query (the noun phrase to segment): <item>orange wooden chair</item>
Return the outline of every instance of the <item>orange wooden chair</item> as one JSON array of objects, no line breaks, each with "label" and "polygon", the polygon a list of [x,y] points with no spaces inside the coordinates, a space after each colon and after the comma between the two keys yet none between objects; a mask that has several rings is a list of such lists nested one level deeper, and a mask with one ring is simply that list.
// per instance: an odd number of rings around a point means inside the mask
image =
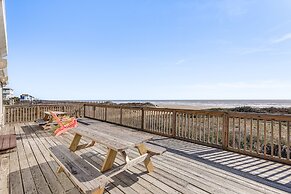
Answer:
[{"label": "orange wooden chair", "polygon": [[62,133],[66,132],[70,129],[78,127],[77,126],[77,119],[73,117],[66,119],[61,120],[54,112],[50,111],[50,113],[55,121],[56,121],[59,127],[55,129],[54,134],[57,136],[61,135]]}]

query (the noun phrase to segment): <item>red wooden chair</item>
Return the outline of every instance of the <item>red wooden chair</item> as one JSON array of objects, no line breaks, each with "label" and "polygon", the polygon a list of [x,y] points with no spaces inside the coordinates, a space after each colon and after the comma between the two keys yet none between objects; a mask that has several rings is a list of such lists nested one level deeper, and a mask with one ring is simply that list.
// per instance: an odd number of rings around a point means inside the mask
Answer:
[{"label": "red wooden chair", "polygon": [[65,132],[66,132],[70,129],[78,127],[77,126],[77,119],[73,117],[66,119],[61,120],[54,112],[50,111],[50,113],[55,121],[57,122],[59,127],[57,128],[56,129],[54,132],[55,135],[58,136]]}]

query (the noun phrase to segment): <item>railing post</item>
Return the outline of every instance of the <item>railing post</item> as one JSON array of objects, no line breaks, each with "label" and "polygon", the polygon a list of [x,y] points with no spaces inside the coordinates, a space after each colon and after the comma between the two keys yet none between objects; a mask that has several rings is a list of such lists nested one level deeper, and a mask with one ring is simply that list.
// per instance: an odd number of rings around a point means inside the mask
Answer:
[{"label": "railing post", "polygon": [[142,111],[141,120],[141,130],[144,130],[145,119],[144,108],[142,108],[141,111]]},{"label": "railing post", "polygon": [[105,121],[107,121],[107,105],[105,108]]},{"label": "railing post", "polygon": [[173,111],[172,126],[172,136],[175,137],[176,135],[176,119],[177,115],[176,114],[176,110]]},{"label": "railing post", "polygon": [[96,105],[93,105],[93,116],[95,120],[96,118]]},{"label": "railing post", "polygon": [[37,106],[37,119],[41,119],[40,116],[40,106]]},{"label": "railing post", "polygon": [[229,136],[228,138],[229,126],[229,118],[228,113],[224,113],[223,120],[223,124],[222,139],[222,148],[225,150],[227,150],[228,146],[228,140]]},{"label": "railing post", "polygon": [[83,116],[84,119],[86,116],[86,104],[84,104],[81,108],[80,106],[80,111],[83,110],[83,114],[79,113]]},{"label": "railing post", "polygon": [[6,111],[6,106],[4,106],[3,109],[3,118],[2,116],[3,120],[2,126],[3,125],[7,124],[6,123],[6,115],[7,109]]},{"label": "railing post", "polygon": [[120,108],[120,125],[122,125],[123,114],[123,110],[121,106]]}]

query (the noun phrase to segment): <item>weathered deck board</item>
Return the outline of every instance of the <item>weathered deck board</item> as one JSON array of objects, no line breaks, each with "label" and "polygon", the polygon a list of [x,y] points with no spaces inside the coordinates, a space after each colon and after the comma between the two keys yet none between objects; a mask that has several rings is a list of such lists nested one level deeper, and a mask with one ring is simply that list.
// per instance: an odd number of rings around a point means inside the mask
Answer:
[{"label": "weathered deck board", "polygon": [[[155,135],[154,139],[151,143],[167,148],[167,152],[161,156],[153,157],[153,162],[155,169],[154,173],[147,174],[144,166],[140,164],[120,174],[113,178],[113,182],[106,187],[106,192],[114,194],[125,193],[239,193],[291,193],[291,167],[287,165],[277,163],[264,160],[191,143]],[[66,133],[60,137],[52,137],[49,131],[44,131],[38,126],[32,123],[15,125],[15,132],[17,135],[17,151],[0,155],[0,160],[5,159],[4,163],[5,167],[3,171],[1,165],[0,184],[0,193],[38,193],[80,193],[73,183],[67,177],[64,173],[56,174],[57,165],[49,155],[48,148],[55,145],[62,144],[68,146],[73,137],[72,133]],[[107,149],[99,145],[86,149],[77,151],[76,153],[91,163],[100,168],[105,156]],[[10,126],[0,130],[0,134],[8,134],[14,131],[14,127]],[[135,148],[129,151],[129,157],[137,156],[138,152]],[[123,164],[123,158],[119,154],[115,164]],[[82,139],[80,143],[85,143],[86,139]],[[95,120],[92,125],[97,124]]]}]

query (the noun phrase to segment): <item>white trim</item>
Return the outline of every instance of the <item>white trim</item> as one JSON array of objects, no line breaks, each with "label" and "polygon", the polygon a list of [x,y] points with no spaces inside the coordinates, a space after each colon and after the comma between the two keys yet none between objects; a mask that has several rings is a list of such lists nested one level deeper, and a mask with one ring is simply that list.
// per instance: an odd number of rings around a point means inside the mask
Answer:
[{"label": "white trim", "polygon": [[0,49],[1,49],[0,51],[1,57],[6,57],[8,53],[7,35],[6,22],[6,15],[5,4],[5,0],[0,0],[0,30],[1,34],[4,33],[0,37],[2,40],[0,42],[1,43],[5,45],[0,45]]}]

